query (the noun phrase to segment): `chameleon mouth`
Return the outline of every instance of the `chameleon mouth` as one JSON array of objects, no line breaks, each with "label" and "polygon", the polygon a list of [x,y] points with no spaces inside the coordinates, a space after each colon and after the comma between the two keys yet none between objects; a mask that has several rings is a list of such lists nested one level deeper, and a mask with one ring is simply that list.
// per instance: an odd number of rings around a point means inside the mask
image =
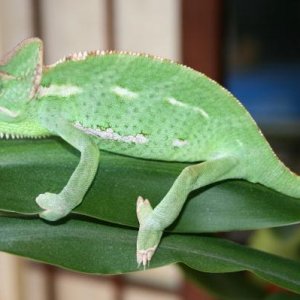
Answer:
[{"label": "chameleon mouth", "polygon": [[0,139],[19,139],[24,137],[23,135],[8,133],[6,133],[0,132]]},{"label": "chameleon mouth", "polygon": [[11,133],[0,132],[0,139],[8,139],[6,140],[15,139],[26,139],[24,138],[37,139],[45,138],[48,136],[44,135],[40,136],[28,135],[19,134]]}]

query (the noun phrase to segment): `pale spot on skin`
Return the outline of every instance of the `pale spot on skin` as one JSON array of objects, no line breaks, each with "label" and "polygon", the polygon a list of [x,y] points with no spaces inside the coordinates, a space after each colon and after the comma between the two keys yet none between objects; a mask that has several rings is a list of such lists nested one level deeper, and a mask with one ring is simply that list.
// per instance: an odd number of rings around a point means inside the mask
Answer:
[{"label": "pale spot on skin", "polygon": [[11,118],[16,118],[21,113],[13,111],[8,109],[9,108],[1,107],[0,105],[0,114],[3,114]]},{"label": "pale spot on skin", "polygon": [[113,129],[109,128],[102,130],[98,128],[97,129],[84,127],[78,122],[77,122],[73,125],[77,128],[83,131],[87,134],[88,134],[108,140],[112,140],[127,143],[141,144],[145,144],[149,141],[147,137],[146,138],[143,134],[131,135],[121,135],[113,131]]},{"label": "pale spot on skin", "polygon": [[175,139],[172,144],[174,147],[182,147],[188,145],[188,141],[186,140]]},{"label": "pale spot on skin", "polygon": [[194,105],[193,110],[194,110],[200,113],[204,118],[208,119],[209,118],[209,114],[208,116],[207,112],[202,109],[198,107],[195,107]]},{"label": "pale spot on skin", "polygon": [[67,97],[71,96],[76,95],[82,92],[82,89],[76,86],[70,85],[51,85],[48,87],[43,87],[41,86],[38,93],[39,95],[39,97],[52,96]]},{"label": "pale spot on skin", "polygon": [[201,108],[196,106],[190,105],[181,101],[178,100],[172,97],[170,97],[166,99],[169,104],[180,107],[187,109],[190,109],[201,114],[205,119],[209,119],[209,116],[207,112]]},{"label": "pale spot on skin", "polygon": [[123,97],[129,99],[133,99],[137,97],[138,95],[137,93],[129,90],[125,88],[118,86],[116,86],[112,88],[112,91],[117,95],[121,97]]},{"label": "pale spot on skin", "polygon": [[238,139],[235,141],[237,142],[239,146],[243,146],[244,144]]},{"label": "pale spot on skin", "polygon": [[177,99],[170,97],[171,98],[167,98],[167,100],[171,105],[183,107],[187,107],[188,105],[182,102],[177,100]]}]

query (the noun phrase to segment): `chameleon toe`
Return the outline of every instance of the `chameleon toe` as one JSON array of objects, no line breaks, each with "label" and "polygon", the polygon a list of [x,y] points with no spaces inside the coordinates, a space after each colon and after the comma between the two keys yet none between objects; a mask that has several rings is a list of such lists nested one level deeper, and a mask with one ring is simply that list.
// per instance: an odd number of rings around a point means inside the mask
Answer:
[{"label": "chameleon toe", "polygon": [[138,250],[137,253],[137,260],[138,266],[139,268],[142,265],[145,269],[147,265],[149,265],[150,262],[152,257],[156,250],[157,246],[155,246],[150,248],[149,248],[145,250]]},{"label": "chameleon toe", "polygon": [[50,193],[46,192],[48,193],[40,194],[36,199],[36,203],[45,211],[43,211],[38,215],[42,218],[49,221],[55,221],[60,219],[67,215],[70,211],[70,210],[72,210],[67,207],[66,208],[65,202],[63,198],[60,194],[56,194]]},{"label": "chameleon toe", "polygon": [[148,199],[144,199],[143,197],[139,196],[137,199],[136,207],[136,211],[138,219],[140,223],[143,223],[152,212],[153,210],[151,205]]}]

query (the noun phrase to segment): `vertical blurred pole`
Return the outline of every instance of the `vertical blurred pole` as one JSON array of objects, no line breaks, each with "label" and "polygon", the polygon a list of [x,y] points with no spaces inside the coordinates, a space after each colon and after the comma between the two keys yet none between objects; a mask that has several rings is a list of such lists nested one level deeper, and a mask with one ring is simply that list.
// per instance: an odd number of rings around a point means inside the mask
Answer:
[{"label": "vertical blurred pole", "polygon": [[[181,33],[182,43],[182,62],[187,65],[195,69],[204,73],[219,82],[222,82],[223,73],[222,50],[224,47],[224,23],[224,1],[220,0],[181,0],[181,13],[182,29]],[[212,300],[214,299],[198,288],[186,281],[182,290],[182,296],[184,300],[193,300],[195,299]]]},{"label": "vertical blurred pole", "polygon": [[41,264],[41,268],[43,271],[43,276],[46,284],[45,285],[45,299],[48,300],[55,300],[56,298],[56,294],[55,279],[56,275],[55,277],[56,270],[55,267],[50,266]]},{"label": "vertical blurred pole", "polygon": [[0,263],[1,267],[0,272],[0,299],[9,300],[23,300],[22,295],[22,285],[21,270],[23,266],[23,262],[21,259],[11,255],[0,253]]},{"label": "vertical blurred pole", "polygon": [[41,21],[42,23],[41,16],[41,4],[40,0],[32,0],[32,13],[33,27],[34,35],[37,37],[42,38],[42,30]]},{"label": "vertical blurred pole", "polygon": [[124,279],[124,275],[115,275],[110,277],[111,282],[114,284],[114,300],[123,300],[123,295],[125,284]]},{"label": "vertical blurred pole", "polygon": [[106,30],[106,43],[107,49],[111,50],[115,49],[115,34],[114,17],[115,17],[114,13],[115,5],[114,0],[106,0],[105,7],[106,5],[106,13],[105,18],[106,20],[105,24]]},{"label": "vertical blurred pole", "polygon": [[223,37],[223,11],[224,1],[220,0],[182,0],[182,53],[183,63],[195,69],[204,73],[210,77],[220,82],[222,81],[222,59]]},{"label": "vertical blurred pole", "polygon": [[18,43],[24,39],[33,36],[32,8],[31,4],[31,0],[0,0],[0,56],[14,47]]},{"label": "vertical blurred pole", "polygon": [[[106,21],[106,37],[107,49],[112,50],[114,50],[116,46],[115,33],[115,1],[113,0],[106,0],[106,17],[105,15]],[[123,294],[124,282],[123,275],[116,275],[110,277],[110,281],[113,283],[114,287],[114,299],[117,300],[122,300],[123,298]]]}]

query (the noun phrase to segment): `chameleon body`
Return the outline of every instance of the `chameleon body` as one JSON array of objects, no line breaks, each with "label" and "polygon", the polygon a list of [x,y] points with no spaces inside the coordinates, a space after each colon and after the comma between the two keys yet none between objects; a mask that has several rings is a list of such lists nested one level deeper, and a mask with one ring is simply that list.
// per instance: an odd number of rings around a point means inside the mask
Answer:
[{"label": "chameleon body", "polygon": [[95,175],[100,158],[100,150],[146,159],[172,161],[191,162],[190,166],[184,169],[175,181],[167,194],[156,207],[152,208],[149,201],[139,196],[137,202],[137,214],[140,225],[137,241],[137,262],[145,266],[150,260],[158,245],[164,229],[176,219],[189,193],[193,190],[218,181],[233,178],[239,178],[258,183],[293,197],[300,197],[300,179],[282,164],[275,155],[254,121],[246,110],[230,93],[206,76],[187,67],[166,60],[145,55],[98,51],[71,55],[50,66],[43,66],[42,42],[38,39],[33,38],[24,41],[5,57],[0,66],[0,137],[25,138],[43,137],[51,135],[58,135],[81,152],[80,162],[63,190],[58,194],[45,193],[37,196],[36,201],[43,210],[40,214],[42,218],[53,221],[62,218],[81,202]]}]

